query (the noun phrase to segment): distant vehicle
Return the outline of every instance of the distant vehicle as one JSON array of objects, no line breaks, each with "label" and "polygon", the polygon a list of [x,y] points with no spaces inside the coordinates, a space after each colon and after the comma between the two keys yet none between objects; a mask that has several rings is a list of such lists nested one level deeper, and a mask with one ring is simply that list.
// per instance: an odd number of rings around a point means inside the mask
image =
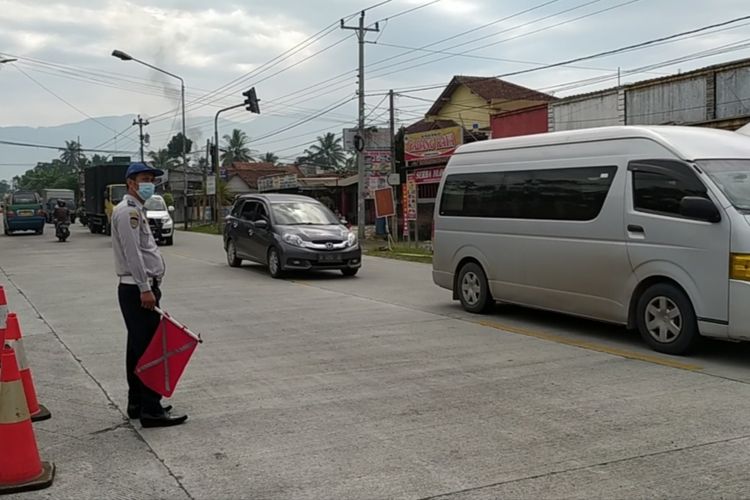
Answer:
[{"label": "distant vehicle", "polygon": [[52,223],[52,213],[57,205],[57,201],[61,199],[65,201],[66,205],[71,211],[71,222],[75,223],[75,196],[73,191],[68,189],[43,189],[41,193],[42,201],[46,215],[47,223]]},{"label": "distant vehicle", "polygon": [[701,336],[750,341],[750,137],[717,129],[671,127],[610,127],[477,142],[459,147],[448,163],[439,189],[435,215],[433,278],[436,284],[451,291],[467,311],[481,313],[497,301],[562,312],[637,328],[643,338],[654,350],[674,354],[687,353]]},{"label": "distant vehicle", "polygon": [[154,195],[143,204],[155,239],[158,244],[173,245],[174,237],[174,223],[171,214],[175,211],[173,206],[167,206],[162,196],[158,195]]},{"label": "distant vehicle", "polygon": [[91,233],[98,233],[111,234],[111,217],[113,208],[122,200],[127,191],[127,187],[125,183],[125,176],[129,163],[95,165],[84,169],[85,195],[84,205],[87,224]]},{"label": "distant vehicle", "polygon": [[3,205],[3,226],[5,235],[9,235],[17,231],[34,231],[39,235],[43,234],[46,221],[41,199],[37,193],[29,191],[16,191],[5,195]]},{"label": "distant vehicle", "polygon": [[224,247],[226,251],[228,264],[233,267],[239,267],[243,260],[251,260],[268,266],[271,277],[282,278],[286,271],[297,270],[339,270],[346,276],[355,276],[361,266],[361,249],[356,238],[329,209],[315,199],[304,196],[277,194],[245,195],[238,198],[226,220],[224,234]]}]

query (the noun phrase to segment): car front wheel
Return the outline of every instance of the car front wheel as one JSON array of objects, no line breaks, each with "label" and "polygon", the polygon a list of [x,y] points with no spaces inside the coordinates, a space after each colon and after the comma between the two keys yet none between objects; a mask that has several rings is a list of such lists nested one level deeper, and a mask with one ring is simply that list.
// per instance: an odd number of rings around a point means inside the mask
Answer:
[{"label": "car front wheel", "polygon": [[271,277],[278,279],[283,277],[283,271],[281,263],[281,258],[279,253],[276,248],[270,248],[268,255],[268,267]]},{"label": "car front wheel", "polygon": [[227,262],[230,267],[240,267],[242,263],[242,259],[238,258],[236,250],[236,246],[233,240],[229,240],[226,251],[227,255]]},{"label": "car front wheel", "polygon": [[659,283],[648,288],[639,298],[636,311],[637,316],[636,321],[639,332],[646,343],[653,349],[659,352],[676,355],[688,354],[695,346],[700,339],[696,315],[689,299],[685,293],[675,286],[668,283]]}]

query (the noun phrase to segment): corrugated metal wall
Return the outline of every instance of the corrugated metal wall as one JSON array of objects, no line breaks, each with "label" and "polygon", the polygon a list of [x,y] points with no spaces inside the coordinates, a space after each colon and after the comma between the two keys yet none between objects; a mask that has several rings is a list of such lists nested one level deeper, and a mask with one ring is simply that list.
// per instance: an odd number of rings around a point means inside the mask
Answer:
[{"label": "corrugated metal wall", "polygon": [[550,108],[549,131],[558,131],[617,125],[623,124],[619,111],[617,90],[607,93],[594,95],[571,101],[551,104]]},{"label": "corrugated metal wall", "polygon": [[739,68],[722,72],[716,73],[716,118],[719,119],[731,118],[750,114],[750,68]]},{"label": "corrugated metal wall", "polygon": [[628,89],[626,93],[626,120],[628,125],[646,125],[694,123],[708,120],[707,107],[707,83],[706,76],[699,76],[694,78],[678,81],[667,82],[642,88]]}]

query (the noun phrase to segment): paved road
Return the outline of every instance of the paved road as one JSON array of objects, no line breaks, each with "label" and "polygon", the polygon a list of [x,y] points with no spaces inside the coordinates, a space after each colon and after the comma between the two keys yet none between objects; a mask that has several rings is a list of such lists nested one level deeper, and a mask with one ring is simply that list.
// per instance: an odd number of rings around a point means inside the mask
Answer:
[{"label": "paved road", "polygon": [[69,244],[56,243],[51,235],[0,237],[0,282],[8,288],[11,308],[19,311],[41,401],[53,410],[53,420],[35,424],[42,456],[56,462],[60,473],[53,487],[37,495],[43,498],[452,498],[670,497],[682,498],[747,496],[750,443],[748,346],[711,342],[699,357],[677,358],[655,354],[642,347],[637,336],[614,327],[503,306],[485,318],[468,315],[430,282],[430,266],[370,258],[358,278],[346,279],[332,273],[275,281],[259,267],[227,268],[217,236],[178,233],[175,247],[164,249],[168,267],[164,307],[203,335],[205,342],[198,350],[172,402],[191,417],[182,428],[144,430],[124,419],[125,389],[123,366],[124,330],[116,303],[110,243],[106,237],[88,234],[77,226]]}]

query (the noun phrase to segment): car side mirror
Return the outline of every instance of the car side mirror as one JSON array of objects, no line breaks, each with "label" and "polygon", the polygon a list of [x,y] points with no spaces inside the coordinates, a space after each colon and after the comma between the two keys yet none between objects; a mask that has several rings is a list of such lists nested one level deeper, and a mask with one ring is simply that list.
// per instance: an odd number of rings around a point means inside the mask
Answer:
[{"label": "car side mirror", "polygon": [[175,211],[175,207],[173,206],[169,206],[167,211],[171,213]]},{"label": "car side mirror", "polygon": [[682,198],[680,205],[680,214],[686,217],[713,223],[717,223],[721,221],[721,215],[715,204],[710,200],[706,198],[689,196]]},{"label": "car side mirror", "polygon": [[348,221],[344,218],[342,218],[338,221],[343,225],[348,225]]},{"label": "car side mirror", "polygon": [[255,220],[254,224],[257,229],[268,229],[269,225],[268,221],[264,219],[260,219],[256,221]]}]

